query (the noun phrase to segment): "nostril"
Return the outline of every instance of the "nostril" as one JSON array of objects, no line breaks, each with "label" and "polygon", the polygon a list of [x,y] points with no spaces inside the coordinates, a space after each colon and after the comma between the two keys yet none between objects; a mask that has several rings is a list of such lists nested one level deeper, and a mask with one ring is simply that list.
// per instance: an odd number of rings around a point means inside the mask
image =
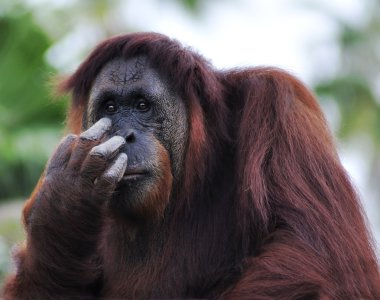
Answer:
[{"label": "nostril", "polygon": [[126,138],[125,138],[127,143],[131,143],[135,142],[135,135],[133,131],[127,133]]}]

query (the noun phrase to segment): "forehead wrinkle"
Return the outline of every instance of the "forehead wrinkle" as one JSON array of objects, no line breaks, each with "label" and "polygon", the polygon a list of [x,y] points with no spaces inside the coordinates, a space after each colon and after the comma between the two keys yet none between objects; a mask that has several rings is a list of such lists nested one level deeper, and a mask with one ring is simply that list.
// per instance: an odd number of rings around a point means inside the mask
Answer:
[{"label": "forehead wrinkle", "polygon": [[[112,91],[122,96],[127,94],[128,90],[141,88],[153,96],[154,99],[160,98],[160,96],[169,92],[166,80],[159,75],[155,69],[150,67],[146,58],[141,56],[126,60],[122,58],[117,58],[106,63],[96,77],[90,90],[87,111],[88,122],[95,116],[97,107],[96,102],[100,94],[107,90]],[[166,102],[171,101],[168,99],[160,99]]]},{"label": "forehead wrinkle", "polygon": [[101,91],[106,89],[113,90],[122,94],[124,93],[125,87],[128,83],[137,81],[142,78],[144,72],[145,66],[145,60],[138,56],[132,64],[128,63],[122,58],[118,58],[108,62],[102,69],[96,77],[93,83],[92,87],[90,91],[88,106],[88,116],[93,115],[94,106],[94,102],[97,96]]},{"label": "forehead wrinkle", "polygon": [[139,80],[143,77],[144,71],[146,67],[146,60],[140,57],[137,57],[132,65],[131,64],[127,64],[125,60],[119,59],[112,61],[108,64],[107,63],[105,71],[108,80],[113,83],[119,86],[129,84],[135,82]]},{"label": "forehead wrinkle", "polygon": [[125,95],[125,90],[134,83],[141,81],[144,76],[146,69],[147,62],[145,57],[137,57],[131,59],[127,61],[121,58],[118,58],[107,63],[104,68],[99,75],[99,78],[101,83],[100,85],[103,89],[107,87],[115,91],[121,95]]}]

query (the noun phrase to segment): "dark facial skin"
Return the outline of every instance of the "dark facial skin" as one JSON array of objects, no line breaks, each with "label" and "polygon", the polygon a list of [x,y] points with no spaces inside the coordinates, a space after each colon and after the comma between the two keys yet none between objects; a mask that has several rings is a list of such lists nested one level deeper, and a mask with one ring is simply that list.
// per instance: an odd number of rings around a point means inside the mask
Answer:
[{"label": "dark facial skin", "polygon": [[157,185],[159,180],[165,181],[166,162],[170,161],[170,170],[174,180],[178,180],[182,169],[188,129],[185,104],[170,88],[164,78],[151,68],[144,57],[138,57],[127,60],[116,59],[106,64],[94,81],[90,94],[88,108],[84,117],[87,129],[100,119],[106,117],[112,121],[112,126],[108,137],[117,136],[124,137],[126,142],[120,152],[125,153],[128,158],[125,174],[119,184],[113,200],[109,203],[122,213],[129,213],[134,210],[134,206],[142,205],[145,198]]}]

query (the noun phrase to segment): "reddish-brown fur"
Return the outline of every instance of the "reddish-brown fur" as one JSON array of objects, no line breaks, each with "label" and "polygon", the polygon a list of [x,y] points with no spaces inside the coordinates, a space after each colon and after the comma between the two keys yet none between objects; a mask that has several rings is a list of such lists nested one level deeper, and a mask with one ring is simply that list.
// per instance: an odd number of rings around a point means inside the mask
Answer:
[{"label": "reddish-brown fur", "polygon": [[[161,35],[146,33],[115,37],[101,44],[72,76],[61,87],[64,91],[73,90],[73,99],[68,124],[73,133],[81,132],[81,117],[87,102],[88,92],[95,77],[105,63],[115,57],[132,57],[139,54],[146,55],[154,68],[166,77],[187,105],[190,131],[182,180],[172,189],[170,201],[161,224],[149,229],[143,237],[133,236],[128,224],[105,217],[98,250],[102,254],[103,282],[99,282],[100,296],[112,298],[153,298],[178,297],[243,299],[380,299],[380,279],[378,267],[358,198],[339,160],[323,115],[313,96],[297,79],[282,71],[271,68],[257,68],[227,71],[216,71],[200,56]],[[26,266],[22,263],[29,254],[21,250],[18,274],[10,279],[5,289],[6,299],[26,297],[34,279],[29,275],[42,276],[31,266]],[[54,287],[48,282],[38,288],[48,296],[54,295]],[[136,242],[144,246],[144,254],[137,254]],[[25,210],[25,215],[29,214],[33,201],[33,195]],[[77,281],[85,280],[78,275]]]}]

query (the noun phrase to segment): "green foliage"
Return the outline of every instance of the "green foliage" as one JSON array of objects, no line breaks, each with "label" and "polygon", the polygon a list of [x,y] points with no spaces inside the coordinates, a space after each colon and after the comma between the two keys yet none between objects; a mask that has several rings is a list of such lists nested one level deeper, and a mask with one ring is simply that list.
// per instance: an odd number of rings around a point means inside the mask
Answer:
[{"label": "green foliage", "polygon": [[[47,83],[54,70],[44,61],[44,54],[51,43],[47,36],[34,22],[31,14],[20,9],[15,13],[0,16],[0,35],[1,39],[0,48],[0,170],[0,199],[5,197],[24,196],[30,193],[38,179],[52,146],[45,142],[47,141],[56,143],[60,128],[56,125],[63,123],[65,106],[65,102],[57,102],[53,103],[50,99],[50,89]],[[47,130],[42,128],[52,128]]]},{"label": "green foliage", "polygon": [[344,47],[350,47],[356,44],[359,44],[364,42],[365,41],[364,38],[363,33],[356,29],[350,26],[347,26],[343,25],[344,30],[343,28],[340,38],[340,44]]},{"label": "green foliage", "polygon": [[341,54],[339,68],[336,78],[327,82],[320,82],[316,87],[316,92],[323,98],[331,99],[337,103],[340,111],[340,127],[338,131],[341,137],[347,140],[358,135],[366,135],[370,137],[374,147],[375,152],[372,156],[367,158],[373,162],[378,161],[380,154],[380,105],[378,97],[374,92],[378,83],[379,73],[380,57],[376,51],[380,42],[380,17],[379,13],[380,9],[380,2],[373,2],[372,5],[368,5],[367,10],[366,21],[361,26],[349,24],[337,19],[337,21],[340,26],[340,33],[338,37]]},{"label": "green foliage", "polygon": [[199,1],[197,0],[183,0],[183,4],[190,10],[194,11],[197,10],[199,3]]},{"label": "green foliage", "polygon": [[[0,205],[0,211],[1,209],[0,218],[0,289],[1,291],[2,282],[5,276],[10,273],[11,263],[11,250],[15,245],[17,243],[21,242],[24,238],[24,232],[18,216],[17,217],[14,213],[15,210],[20,211],[21,209],[22,202],[16,201],[8,205]],[[5,214],[10,210],[14,212],[9,215]]]},{"label": "green foliage", "polygon": [[47,85],[49,77],[53,70],[47,65],[44,59],[44,54],[50,45],[50,41],[42,31],[42,30],[35,25],[30,14],[25,13],[20,15],[4,16],[0,18],[0,34],[1,38],[0,51],[0,88],[1,92],[0,97],[0,124],[2,128],[13,130],[22,127],[26,124],[40,123],[38,124],[56,123],[56,120],[62,119],[62,111],[63,107],[62,103],[51,104],[49,98],[49,89]]},{"label": "green foliage", "polygon": [[340,127],[338,131],[341,137],[346,138],[364,132],[370,135],[380,146],[380,134],[378,125],[380,118],[380,107],[377,103],[367,82],[364,80],[355,76],[348,76],[343,76],[331,81],[318,84],[315,89],[322,99],[327,96],[331,97],[335,100],[339,107],[341,115]]},{"label": "green foliage", "polygon": [[31,126],[11,132],[7,134],[0,134],[2,137],[0,143],[0,154],[2,162],[0,165],[0,199],[5,198],[19,196],[27,196],[33,189],[43,169],[47,159],[58,141],[60,129],[56,127],[45,127]]}]

